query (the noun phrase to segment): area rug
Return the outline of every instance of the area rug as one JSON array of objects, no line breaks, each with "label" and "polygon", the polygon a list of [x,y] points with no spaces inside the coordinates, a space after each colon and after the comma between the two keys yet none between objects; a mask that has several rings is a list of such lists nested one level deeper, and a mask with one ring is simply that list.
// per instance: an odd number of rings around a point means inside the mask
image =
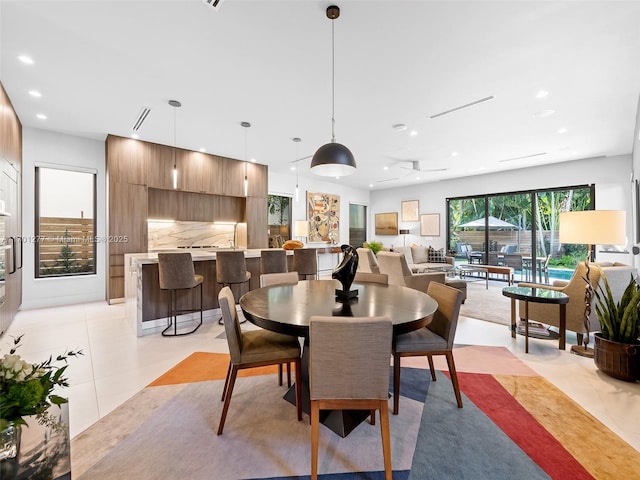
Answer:
[{"label": "area rug", "polygon": [[502,288],[508,285],[506,282],[490,281],[488,290],[486,289],[484,278],[480,281],[467,281],[467,298],[462,306],[460,310],[460,315],[491,322],[506,325],[510,325],[510,298],[506,297],[502,295]]},{"label": "area rug", "polygon": [[[390,415],[394,479],[582,479],[635,478],[640,464],[640,454],[543,378],[538,376],[503,347],[467,347],[455,348],[464,408],[457,408],[450,380],[441,370],[443,362],[436,362],[437,382],[431,382],[424,359],[413,358],[403,361],[399,416]],[[310,430],[306,414],[301,422],[296,421],[295,408],[281,398],[287,388],[278,386],[275,369],[237,379],[223,435],[215,435],[222,407],[220,399],[228,355],[196,352],[117,409],[72,440],[72,477],[80,480],[133,478],[138,479],[309,479],[310,465]],[[323,427],[320,433],[319,468],[322,480],[384,479],[379,426],[364,422],[344,439]]]}]

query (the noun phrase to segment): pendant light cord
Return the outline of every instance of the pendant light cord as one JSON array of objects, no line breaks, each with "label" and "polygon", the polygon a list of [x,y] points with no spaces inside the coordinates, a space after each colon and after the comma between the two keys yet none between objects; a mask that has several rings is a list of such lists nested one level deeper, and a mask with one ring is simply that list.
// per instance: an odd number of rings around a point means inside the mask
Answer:
[{"label": "pendant light cord", "polygon": [[335,82],[335,36],[334,27],[335,21],[333,18],[331,22],[332,28],[332,139],[332,143],[335,143]]},{"label": "pendant light cord", "polygon": [[176,168],[176,158],[177,138],[177,130],[176,125],[177,121],[176,119],[177,111],[177,107],[174,106],[174,156],[174,171]]}]

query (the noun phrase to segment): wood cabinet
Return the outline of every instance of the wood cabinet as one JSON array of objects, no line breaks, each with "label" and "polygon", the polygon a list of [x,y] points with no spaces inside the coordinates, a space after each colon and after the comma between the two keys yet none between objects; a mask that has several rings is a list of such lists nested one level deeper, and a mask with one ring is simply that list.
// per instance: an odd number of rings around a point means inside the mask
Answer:
[{"label": "wood cabinet", "polygon": [[22,302],[22,249],[24,245],[22,237],[22,181],[21,177],[22,159],[22,126],[4,88],[0,83],[0,109],[3,113],[0,117],[0,198],[4,203],[4,211],[10,215],[0,217],[1,232],[0,255],[1,271],[0,284],[0,337],[6,331],[12,322]]},{"label": "wood cabinet", "polygon": [[[219,156],[110,135],[106,141],[108,190],[109,194],[109,238],[129,238],[126,244],[108,243],[108,259],[109,277],[107,297],[109,301],[124,298],[123,272],[124,268],[124,253],[147,252],[147,218],[166,218],[185,221],[205,221],[247,222],[247,248],[267,248],[267,194],[268,170],[266,166]],[[178,188],[174,190],[172,174],[174,162],[178,171]],[[244,197],[244,184],[245,172],[249,183],[248,196]]]}]

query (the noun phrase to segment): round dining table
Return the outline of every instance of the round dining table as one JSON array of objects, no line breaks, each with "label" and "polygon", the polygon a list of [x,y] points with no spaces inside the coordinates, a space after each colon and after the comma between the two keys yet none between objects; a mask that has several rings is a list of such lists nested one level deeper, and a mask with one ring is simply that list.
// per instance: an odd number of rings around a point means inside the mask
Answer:
[{"label": "round dining table", "polygon": [[[239,303],[245,317],[250,322],[265,329],[276,332],[306,338],[302,358],[302,385],[303,411],[309,412],[308,362],[309,322],[310,316],[331,316],[360,317],[389,316],[392,321],[394,335],[403,334],[424,327],[430,322],[438,307],[437,301],[425,293],[406,287],[373,283],[354,283],[351,288],[358,290],[358,296],[348,301],[337,301],[335,291],[341,289],[341,284],[336,280],[305,280],[294,284],[269,286],[249,291],[240,298]],[[363,412],[359,415],[352,411],[321,412],[321,422],[340,435],[344,437],[367,416],[369,412]],[[293,387],[284,397],[292,403],[296,403]]]}]

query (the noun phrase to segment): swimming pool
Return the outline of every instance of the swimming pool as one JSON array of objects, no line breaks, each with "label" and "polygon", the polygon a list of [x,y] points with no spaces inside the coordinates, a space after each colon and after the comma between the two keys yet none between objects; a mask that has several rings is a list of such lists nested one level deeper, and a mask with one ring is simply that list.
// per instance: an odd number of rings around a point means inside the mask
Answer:
[{"label": "swimming pool", "polygon": [[549,267],[548,269],[550,278],[564,280],[568,280],[572,277],[574,270],[563,268],[555,268]]}]

